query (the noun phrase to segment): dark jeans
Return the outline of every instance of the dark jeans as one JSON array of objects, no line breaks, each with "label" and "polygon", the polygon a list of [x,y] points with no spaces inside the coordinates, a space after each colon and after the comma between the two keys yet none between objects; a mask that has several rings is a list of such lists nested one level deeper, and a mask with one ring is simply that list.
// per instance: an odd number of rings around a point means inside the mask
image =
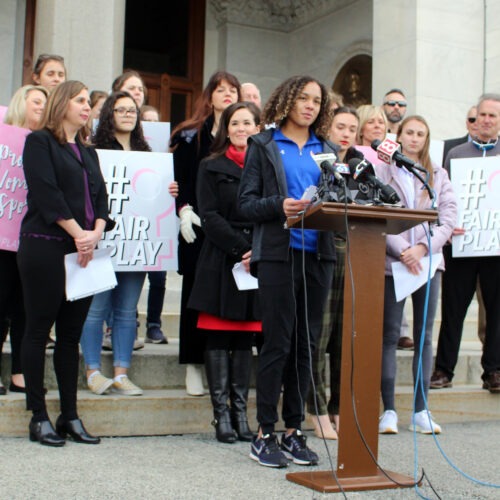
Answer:
[{"label": "dark jeans", "polygon": [[439,336],[435,368],[444,371],[452,380],[458,357],[464,322],[467,311],[473,297],[478,279],[484,302],[486,314],[486,328],[482,359],[483,377],[492,372],[500,371],[500,257],[478,257],[452,258],[450,245],[443,247],[446,269],[443,275],[442,288],[442,321]]},{"label": "dark jeans", "polygon": [[66,419],[77,419],[77,385],[79,358],[79,342],[83,326],[92,298],[90,297],[70,302],[65,300],[65,280],[64,255],[76,251],[73,241],[61,241],[26,237],[21,239],[18,254],[18,265],[24,292],[24,301],[26,313],[26,329],[22,344],[21,358],[26,384],[27,409],[32,409],[34,420],[42,420],[47,418],[44,390],[44,373],[46,341],[50,330],[54,323],[56,328],[56,341],[53,358],[55,372],[59,388],[61,412]]},{"label": "dark jeans", "polygon": [[[385,281],[384,308],[384,319],[381,390],[384,410],[395,410],[396,349],[399,340],[404,307],[406,299],[396,302],[394,287],[394,280],[392,276],[386,276]],[[426,319],[421,371],[424,391],[422,393],[422,384],[418,384],[415,401],[415,413],[425,409],[424,396],[427,398],[432,368],[432,332],[437,306],[441,276],[442,272],[437,272],[431,280],[427,315]],[[413,337],[415,345],[412,364],[414,383],[417,375],[420,344],[423,324],[423,318],[426,290],[426,284],[412,294],[413,314]]]},{"label": "dark jeans", "polygon": [[1,354],[6,335],[10,327],[11,359],[11,374],[22,374],[21,363],[21,344],[24,333],[25,325],[25,318],[22,291],[21,283],[17,263],[17,253],[0,249],[0,354]]},{"label": "dark jeans", "polygon": [[166,271],[151,271],[147,273],[149,281],[148,306],[147,311],[147,325],[153,324],[161,326],[161,317],[166,288]]},{"label": "dark jeans", "polygon": [[[257,379],[257,419],[264,434],[273,433],[275,424],[278,420],[277,407],[283,385],[283,418],[286,428],[300,428],[304,417],[304,407],[311,378],[311,359],[321,327],[323,310],[333,274],[333,262],[319,261],[315,254],[305,253],[305,281],[303,274],[302,252],[291,250],[289,262],[258,262],[259,295],[261,302],[264,341],[259,357]],[[307,299],[307,310],[305,305]]]}]

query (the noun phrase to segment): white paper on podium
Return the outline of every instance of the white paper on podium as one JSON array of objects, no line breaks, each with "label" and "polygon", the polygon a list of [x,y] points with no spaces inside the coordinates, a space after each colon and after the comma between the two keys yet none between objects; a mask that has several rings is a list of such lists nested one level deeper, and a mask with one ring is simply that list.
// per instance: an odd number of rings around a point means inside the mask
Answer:
[{"label": "white paper on podium", "polygon": [[81,267],[77,261],[78,253],[73,253],[65,255],[66,285],[66,297],[68,301],[73,301],[114,288],[117,284],[117,282],[110,255],[113,249],[109,247],[107,248],[94,250],[92,259],[85,268]]},{"label": "white paper on podium", "polygon": [[[394,282],[396,301],[399,302],[410,295],[417,290],[427,282],[429,275],[429,264],[430,260],[428,256],[421,258],[421,262],[423,269],[418,275],[411,274],[403,263],[399,262],[392,262],[392,269]],[[432,257],[432,265],[430,278],[433,278],[438,267],[442,260],[442,254],[434,254]]]},{"label": "white paper on podium", "polygon": [[233,266],[232,272],[238,289],[239,290],[250,290],[258,288],[258,280],[245,270],[244,266],[240,261]]}]

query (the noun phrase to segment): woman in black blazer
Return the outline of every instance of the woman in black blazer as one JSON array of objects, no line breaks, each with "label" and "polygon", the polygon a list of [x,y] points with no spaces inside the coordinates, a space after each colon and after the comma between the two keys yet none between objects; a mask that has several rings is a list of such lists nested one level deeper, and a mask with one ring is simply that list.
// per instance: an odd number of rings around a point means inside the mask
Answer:
[{"label": "woman in black blazer", "polygon": [[[23,290],[26,315],[26,329],[22,347],[22,364],[26,382],[27,407],[33,414],[29,427],[29,439],[51,446],[63,446],[67,433],[77,442],[96,444],[101,440],[87,433],[77,413],[78,343],[92,297],[69,302],[65,297],[65,279],[64,258],[66,254],[77,252],[79,264],[84,267],[93,259],[93,252],[109,220],[106,188],[95,151],[83,145],[88,133],[86,125],[90,111],[88,89],[80,82],[68,81],[57,87],[50,96],[41,124],[41,129],[28,136],[23,153],[25,175],[28,187],[28,209],[21,226],[18,262]],[[57,338],[54,354],[54,366],[59,389],[61,414],[54,430],[47,413],[44,391],[44,368],[46,338],[55,322]]]}]

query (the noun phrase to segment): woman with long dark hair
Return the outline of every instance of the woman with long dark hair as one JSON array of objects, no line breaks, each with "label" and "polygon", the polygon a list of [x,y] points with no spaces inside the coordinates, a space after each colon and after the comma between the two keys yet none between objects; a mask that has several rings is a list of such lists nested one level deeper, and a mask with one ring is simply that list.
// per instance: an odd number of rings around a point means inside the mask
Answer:
[{"label": "woman with long dark hair", "polygon": [[[268,467],[286,467],[289,459],[300,465],[316,464],[319,456],[307,446],[301,427],[304,416],[304,406],[310,381],[311,359],[320,331],[324,305],[331,282],[335,255],[332,233],[297,229],[288,230],[283,227],[287,217],[299,217],[310,202],[301,198],[310,185],[317,185],[320,179],[320,170],[311,155],[324,152],[333,153],[339,149],[326,139],[331,119],[328,93],[325,87],[314,78],[307,76],[296,76],[285,80],[272,94],[263,111],[263,124],[276,126],[250,137],[240,189],[241,213],[254,223],[251,263],[252,271],[258,278],[264,342],[260,352],[257,379],[257,417],[260,429],[251,446],[251,458]],[[273,430],[278,419],[277,409],[282,387],[283,391],[283,418],[286,430],[279,445]]]},{"label": "woman with long dark hair", "polygon": [[[122,272],[116,272],[118,285],[113,289],[94,296],[83,330],[81,344],[86,366],[87,383],[90,390],[96,394],[102,394],[110,390],[120,394],[133,396],[142,395],[143,391],[129,379],[127,375],[131,360],[136,333],[136,310],[146,273],[141,271]],[[98,127],[92,141],[96,148],[126,151],[152,151],[144,138],[139,119],[139,107],[128,92],[119,91],[111,94],[102,107]],[[103,324],[108,317],[109,311],[113,314],[112,342],[114,375],[113,379],[106,378],[100,371]]]},{"label": "woman with long dark hair", "polygon": [[181,297],[179,339],[179,362],[186,365],[186,390],[189,395],[200,396],[204,393],[201,367],[204,361],[204,339],[197,328],[198,313],[187,306],[195,275],[196,264],[203,241],[203,233],[200,228],[196,187],[199,165],[202,159],[208,156],[223,111],[230,105],[240,100],[240,83],[234,75],[220,70],[212,75],[195,106],[195,110],[192,117],[178,125],[172,132],[171,145],[174,157],[174,166],[175,178],[179,185],[179,194],[176,200],[176,206],[180,221],[180,229],[178,251],[178,272],[183,276]]},{"label": "woman with long dark hair", "polygon": [[[93,251],[109,221],[106,189],[95,151],[83,145],[88,133],[86,126],[90,111],[88,90],[81,82],[69,81],[59,85],[51,94],[39,129],[27,137],[23,154],[25,175],[28,186],[28,210],[22,222],[18,258],[26,315],[26,329],[22,345],[22,366],[26,383],[27,405],[33,414],[29,427],[30,439],[51,446],[63,446],[68,433],[76,442],[95,444],[101,440],[87,433],[77,413],[77,388],[79,355],[78,346],[84,322],[92,299],[88,297],[70,302],[65,299],[65,276],[64,259],[66,254],[77,252],[79,264],[84,268],[93,257]],[[55,322],[57,338],[54,351],[54,366],[59,389],[61,413],[57,420],[55,431],[50,421],[46,407],[43,383],[44,379],[45,346],[49,331]]]},{"label": "woman with long dark hair", "polygon": [[251,252],[252,230],[253,224],[241,215],[238,204],[238,191],[248,138],[259,131],[260,115],[259,109],[251,102],[241,102],[230,105],[222,114],[218,131],[212,147],[212,154],[201,162],[198,174],[197,187],[198,208],[205,237],[197,265],[196,275],[188,306],[200,312],[197,327],[206,334],[205,368],[211,396],[217,440],[230,444],[236,440],[250,441],[252,437],[247,418],[247,402],[252,362],[253,331],[261,331],[256,290],[239,291],[231,270],[237,262],[242,262],[248,273]]}]

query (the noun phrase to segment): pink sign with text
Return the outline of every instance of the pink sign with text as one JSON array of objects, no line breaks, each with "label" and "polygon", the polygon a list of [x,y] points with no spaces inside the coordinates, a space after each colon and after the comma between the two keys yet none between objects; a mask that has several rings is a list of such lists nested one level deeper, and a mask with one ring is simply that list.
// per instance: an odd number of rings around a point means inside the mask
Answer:
[{"label": "pink sign with text", "polygon": [[19,234],[21,223],[27,208],[26,198],[27,194],[27,187],[23,172],[22,155],[26,136],[32,131],[0,123],[0,249],[17,252],[19,241]]}]

